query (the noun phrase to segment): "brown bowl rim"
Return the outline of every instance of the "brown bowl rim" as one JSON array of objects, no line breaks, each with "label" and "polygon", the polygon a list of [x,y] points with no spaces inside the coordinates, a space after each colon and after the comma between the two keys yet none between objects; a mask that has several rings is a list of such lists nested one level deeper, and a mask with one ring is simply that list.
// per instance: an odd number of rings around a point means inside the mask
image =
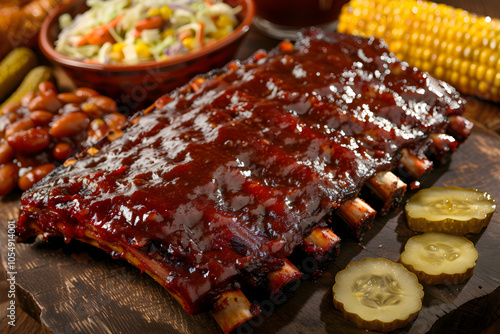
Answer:
[{"label": "brown bowl rim", "polygon": [[173,66],[188,62],[224,48],[243,37],[249,30],[255,14],[255,8],[252,0],[240,0],[246,7],[246,15],[235,30],[229,35],[224,38],[198,50],[190,52],[184,55],[173,58],[160,61],[150,61],[137,64],[112,64],[112,65],[88,63],[69,57],[63,55],[55,50],[54,46],[48,41],[48,32],[49,28],[58,17],[67,11],[68,7],[72,6],[76,1],[84,2],[87,0],[74,0],[57,7],[53,12],[46,17],[41,27],[39,37],[39,43],[41,51],[51,60],[66,67],[95,71],[116,72],[134,72],[148,70],[154,68],[164,68]]}]

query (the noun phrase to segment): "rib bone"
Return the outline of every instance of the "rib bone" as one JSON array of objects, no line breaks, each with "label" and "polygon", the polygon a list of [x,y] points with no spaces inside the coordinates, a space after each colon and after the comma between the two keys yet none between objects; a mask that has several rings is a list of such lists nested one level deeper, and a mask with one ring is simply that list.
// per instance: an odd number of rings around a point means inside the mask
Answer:
[{"label": "rib bone", "polygon": [[309,268],[313,277],[316,277],[321,274],[330,262],[334,260],[339,251],[340,239],[330,228],[324,227],[316,227],[304,240],[300,247],[306,254],[314,259],[314,264]]},{"label": "rib bone", "polygon": [[450,122],[446,131],[455,138],[460,143],[464,141],[470,134],[472,130],[474,123],[468,120],[464,117],[459,115],[455,115],[448,117]]},{"label": "rib bone", "polygon": [[365,230],[369,228],[371,222],[374,218],[377,212],[372,208],[360,198],[354,198],[343,203],[336,212],[337,216],[339,216],[350,228],[357,238],[361,237]]},{"label": "rib bone", "polygon": [[400,161],[400,166],[403,167],[404,171],[408,173],[411,178],[415,180],[419,180],[425,174],[430,171],[433,165],[431,161],[424,157],[419,157],[409,151],[409,150],[405,148],[401,150],[402,157]]},{"label": "rib bone", "polygon": [[268,274],[268,290],[270,291],[271,297],[270,295],[271,300],[275,300],[279,294],[283,294],[284,293],[288,295],[294,292],[294,288],[293,291],[288,291],[287,286],[295,285],[300,279],[302,275],[300,271],[287,259],[285,259],[283,267],[279,270],[272,272]]},{"label": "rib bone", "polygon": [[338,251],[340,239],[330,228],[322,227],[317,227],[305,238],[302,247],[307,253],[313,255],[318,256],[318,258],[323,259],[326,254],[334,249]]},{"label": "rib bone", "polygon": [[407,185],[400,179],[396,175],[389,171],[384,171],[378,172],[375,176],[368,180],[366,184],[376,197],[382,200],[383,204],[382,208],[377,212],[382,215],[387,213],[391,208],[401,203],[406,190]]},{"label": "rib bone", "polygon": [[445,158],[457,148],[458,143],[452,136],[445,134],[439,133],[435,133],[437,134],[432,134],[428,137],[432,140],[432,144],[429,149],[433,160],[439,163],[444,162]]},{"label": "rib bone", "polygon": [[228,333],[255,316],[261,313],[260,309],[256,306],[251,304],[241,290],[235,290],[233,291],[224,292],[214,305],[214,307],[211,312],[212,315],[222,329],[224,333]]}]

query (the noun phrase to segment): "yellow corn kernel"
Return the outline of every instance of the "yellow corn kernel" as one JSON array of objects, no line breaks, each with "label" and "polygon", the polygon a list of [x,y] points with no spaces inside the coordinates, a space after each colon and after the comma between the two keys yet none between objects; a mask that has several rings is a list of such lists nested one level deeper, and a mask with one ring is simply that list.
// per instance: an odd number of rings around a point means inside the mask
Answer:
[{"label": "yellow corn kernel", "polygon": [[151,57],[151,54],[149,46],[145,43],[140,43],[135,46],[135,48],[136,52],[139,57],[143,59],[147,59]]},{"label": "yellow corn kernel", "polygon": [[160,13],[160,14],[165,21],[168,21],[173,13],[172,9],[169,7],[165,5],[166,6],[162,6],[159,11]]},{"label": "yellow corn kernel", "polygon": [[67,167],[73,164],[78,160],[75,159],[69,159],[67,160],[63,163],[64,167]]},{"label": "yellow corn kernel", "polygon": [[487,95],[488,93],[489,88],[489,84],[483,81],[479,81],[478,87],[478,91],[482,94]]},{"label": "yellow corn kernel", "polygon": [[477,80],[482,81],[484,79],[486,71],[486,67],[485,66],[480,64],[481,65],[478,65],[476,72],[476,76],[475,76]]},{"label": "yellow corn kernel", "polygon": [[91,147],[87,149],[87,153],[92,156],[99,152],[99,151],[100,150],[95,147]]},{"label": "yellow corn kernel", "polygon": [[338,28],[338,32],[383,38],[396,56],[414,66],[418,67],[441,79],[446,80],[463,93],[470,94],[496,102],[500,102],[500,19],[483,17],[446,5],[424,0],[352,0],[342,7]]},{"label": "yellow corn kernel", "polygon": [[173,29],[167,29],[162,32],[162,38],[164,39],[170,36],[174,36],[175,34],[175,30]]},{"label": "yellow corn kernel", "polygon": [[216,31],[211,33],[211,37],[217,40],[219,40],[227,36],[228,34],[228,33],[227,29],[217,29]]},{"label": "yellow corn kernel", "polygon": [[120,53],[120,54],[112,52],[111,51],[110,56],[111,60],[113,60],[117,62],[119,62],[123,60],[123,54]]},{"label": "yellow corn kernel", "polygon": [[500,72],[496,72],[494,76],[493,83],[494,86],[499,87],[500,87]]},{"label": "yellow corn kernel", "polygon": [[464,61],[458,58],[454,58],[451,65],[451,69],[454,71],[458,71],[460,67],[462,62]]},{"label": "yellow corn kernel", "polygon": [[465,59],[465,60],[462,61],[459,68],[459,72],[462,76],[466,77],[466,75],[469,70],[471,64],[470,61],[469,61]]},{"label": "yellow corn kernel", "polygon": [[122,54],[123,48],[127,45],[124,43],[114,43],[112,47],[112,53],[121,54]]},{"label": "yellow corn kernel", "polygon": [[158,8],[153,8],[149,9],[147,13],[147,17],[157,16],[161,15],[161,10]]},{"label": "yellow corn kernel", "polygon": [[446,59],[446,55],[443,53],[439,53],[439,54],[436,60],[436,66],[443,66]]},{"label": "yellow corn kernel", "polygon": [[[469,80],[466,76],[462,75],[461,75],[459,79],[459,87],[460,87],[464,89],[469,89],[467,88]],[[468,91],[467,93],[472,93]]]},{"label": "yellow corn kernel", "polygon": [[421,66],[422,66],[421,68],[422,70],[427,72],[431,70],[432,69],[432,65],[430,61],[424,61]]},{"label": "yellow corn kernel", "polygon": [[484,82],[488,83],[488,84],[493,82],[495,75],[495,70],[492,68],[487,68],[484,77]]},{"label": "yellow corn kernel", "polygon": [[192,50],[196,48],[196,39],[193,37],[187,37],[182,40],[183,45],[189,49],[190,50]]},{"label": "yellow corn kernel", "polygon": [[469,67],[468,77],[471,78],[475,78],[478,66],[476,63],[471,63]]},{"label": "yellow corn kernel", "polygon": [[[472,48],[470,46],[466,46],[463,51],[463,57],[466,59],[471,59],[472,57]],[[466,41],[465,43],[467,43]]]},{"label": "yellow corn kernel", "polygon": [[494,67],[498,73],[499,71],[500,73],[500,57],[498,57],[496,65]]},{"label": "yellow corn kernel", "polygon": [[215,23],[218,28],[234,27],[233,26],[233,24],[229,17],[226,15],[221,15],[216,19]]},{"label": "yellow corn kernel", "polygon": [[500,52],[495,52],[491,54],[487,61],[487,66],[490,68],[495,68],[496,66],[497,61],[500,55]]},{"label": "yellow corn kernel", "polygon": [[445,72],[443,68],[444,67],[438,66],[439,67],[435,68],[435,74],[436,78],[442,79],[444,76],[444,72]]}]

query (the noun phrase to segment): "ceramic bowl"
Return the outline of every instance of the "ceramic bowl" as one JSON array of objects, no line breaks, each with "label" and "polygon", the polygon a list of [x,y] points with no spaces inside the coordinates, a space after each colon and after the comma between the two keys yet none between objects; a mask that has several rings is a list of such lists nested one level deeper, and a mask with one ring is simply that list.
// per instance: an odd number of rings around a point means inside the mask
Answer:
[{"label": "ceramic bowl", "polygon": [[223,66],[233,58],[241,41],[249,29],[255,12],[252,0],[224,0],[231,6],[241,5],[242,9],[238,15],[240,23],[231,34],[218,41],[184,55],[160,61],[150,61],[132,65],[126,64],[117,64],[109,65],[88,63],[62,55],[53,48],[60,31],[58,18],[64,13],[68,13],[73,17],[86,10],[85,0],[74,0],[56,9],[45,20],[40,31],[39,42],[40,48],[46,57],[54,63],[61,66],[77,86],[84,86],[94,88],[102,94],[109,96],[120,102],[125,109],[136,110],[145,107],[164,94],[184,84],[198,74],[207,72],[215,68]]}]

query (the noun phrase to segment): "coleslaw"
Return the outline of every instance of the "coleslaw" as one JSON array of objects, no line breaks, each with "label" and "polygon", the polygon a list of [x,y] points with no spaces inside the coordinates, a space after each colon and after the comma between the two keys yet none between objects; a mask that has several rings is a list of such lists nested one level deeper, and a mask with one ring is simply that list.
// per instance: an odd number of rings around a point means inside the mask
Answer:
[{"label": "coleslaw", "polygon": [[237,16],[242,6],[233,7],[220,0],[87,0],[87,4],[90,8],[84,13],[77,15],[74,19],[68,14],[61,15],[59,19],[61,31],[55,44],[55,50],[64,55],[90,63],[113,64],[121,63],[132,64],[155,60],[163,60],[190,52],[225,37],[232,32],[239,23]]}]

